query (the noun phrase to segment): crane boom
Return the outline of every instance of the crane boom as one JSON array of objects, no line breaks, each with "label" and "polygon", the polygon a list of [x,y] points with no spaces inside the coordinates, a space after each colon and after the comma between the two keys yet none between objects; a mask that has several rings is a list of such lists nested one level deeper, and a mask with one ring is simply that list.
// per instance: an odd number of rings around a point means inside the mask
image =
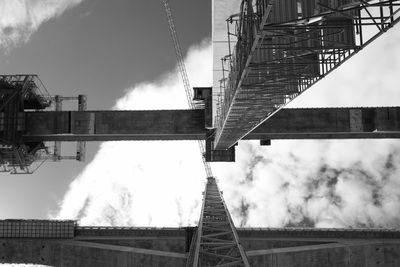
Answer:
[{"label": "crane boom", "polygon": [[[162,0],[165,10],[169,26],[170,33],[173,43],[178,64],[179,71],[183,82],[187,100],[188,104],[191,109],[195,109],[196,107],[195,103],[193,102],[193,98],[192,89],[190,85],[181,49],[175,28],[171,10],[168,3],[168,0]],[[198,143],[201,153],[201,155],[207,177],[213,177],[212,172],[210,164],[206,161],[204,156],[205,154],[205,146],[203,141],[199,140]]]}]

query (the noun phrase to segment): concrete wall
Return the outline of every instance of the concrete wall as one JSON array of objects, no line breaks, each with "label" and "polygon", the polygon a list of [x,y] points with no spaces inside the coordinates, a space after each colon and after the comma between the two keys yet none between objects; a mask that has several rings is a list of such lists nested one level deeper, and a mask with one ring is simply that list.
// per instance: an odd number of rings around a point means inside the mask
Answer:
[{"label": "concrete wall", "polygon": [[[0,263],[33,263],[54,266],[177,266],[185,266],[187,254],[187,239],[193,232],[193,228],[140,228],[118,227],[76,227],[72,231],[73,235],[65,237],[59,234],[60,227],[53,227],[50,236],[46,231],[38,232],[36,228],[52,224],[37,220],[8,220],[2,221],[7,227],[4,231],[0,231]],[[55,223],[59,226],[66,224],[70,225],[71,221]],[[28,223],[30,227],[20,228]],[[32,235],[30,232],[39,234]]]},{"label": "concrete wall", "polygon": [[289,248],[277,249],[254,251],[248,252],[249,262],[251,266],[279,267],[287,267],[291,266],[302,267],[315,267],[319,266],[330,267],[361,267],[378,266],[393,267],[400,266],[400,244],[382,243],[378,241],[375,243],[370,242],[366,244],[362,242],[351,244],[331,244],[308,246]]},{"label": "concrete wall", "polygon": [[[34,263],[55,266],[185,266],[187,256],[186,249],[187,235],[193,228],[139,228],[117,227],[75,227],[74,237],[69,239],[49,238],[5,238],[0,236],[0,263]],[[400,266],[400,231],[379,229],[321,229],[299,228],[295,229],[285,228],[239,228],[238,232],[240,240],[247,253],[251,266],[338,266]]]},{"label": "concrete wall", "polygon": [[153,267],[172,266],[185,266],[186,260],[186,253],[174,253],[125,247],[106,245],[88,242],[75,241],[22,239],[18,240],[14,239],[1,239],[0,263],[28,263],[43,264],[53,266],[69,266],[73,267],[82,266],[136,266],[149,266]]}]

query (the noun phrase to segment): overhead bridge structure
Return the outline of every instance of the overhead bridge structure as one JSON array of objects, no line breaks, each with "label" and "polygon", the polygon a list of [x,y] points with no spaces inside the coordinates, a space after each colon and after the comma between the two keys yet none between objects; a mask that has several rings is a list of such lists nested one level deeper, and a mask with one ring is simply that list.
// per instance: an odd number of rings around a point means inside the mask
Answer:
[{"label": "overhead bridge structure", "polygon": [[[7,109],[0,113],[0,134],[2,141],[0,148],[1,162],[3,170],[15,173],[30,173],[34,165],[49,160],[76,159],[81,161],[84,157],[84,143],[90,141],[124,141],[129,140],[139,141],[154,140],[198,140],[206,142],[205,159],[210,162],[215,161],[235,161],[235,146],[226,151],[213,149],[213,143],[215,130],[207,127],[212,122],[208,102],[203,109],[179,110],[115,111],[87,111],[83,106],[76,111],[48,110],[38,109],[34,110],[21,108],[15,113],[9,113]],[[261,145],[269,144],[274,139],[344,139],[367,138],[400,138],[400,107],[388,107],[372,108],[325,108],[283,109],[270,119],[261,124],[243,139],[250,140],[260,140]],[[73,156],[61,156],[61,142],[77,142],[77,154]],[[61,96],[51,98],[57,105]],[[78,100],[83,103],[86,98],[81,95]]]},{"label": "overhead bridge structure", "polygon": [[339,267],[346,266],[400,266],[400,231],[392,229],[326,229],[304,228],[235,228],[215,179],[209,176],[203,196],[203,203],[198,227],[164,228],[138,227],[90,227],[80,226],[73,220],[58,221],[46,220],[0,220],[0,263],[27,263],[53,266],[80,267],[111,267],[115,266],[128,267],[168,267],[233,266],[268,266],[272,267],[289,266],[308,267],[331,266]]},{"label": "overhead bridge structure", "polygon": [[229,54],[224,57],[223,75],[221,83],[222,93],[219,98],[218,109],[215,121],[216,131],[214,149],[223,150],[230,148],[277,112],[288,103],[392,27],[399,21],[400,1],[392,0],[388,1],[326,0],[243,0],[240,7],[240,13],[230,16],[227,20],[228,32]]},{"label": "overhead bridge structure", "polygon": [[[26,263],[50,266],[81,267],[112,267],[116,266],[125,267],[170,267],[215,266],[247,266],[237,260],[237,250],[230,255],[221,253],[211,258],[212,262],[207,262],[203,254],[199,253],[202,261],[198,265],[194,265],[191,256],[197,244],[194,237],[200,232],[199,228],[193,227],[169,228],[135,227],[97,227],[80,226],[73,221],[26,220],[1,220],[0,225],[0,263],[7,264]],[[308,267],[331,266],[339,267],[348,266],[391,266],[395,267],[400,265],[400,232],[396,230],[374,229],[326,229],[304,228],[236,228],[237,235],[246,254],[249,266],[265,266],[272,267],[289,266]],[[207,247],[217,246],[217,242],[223,243],[223,238],[217,238],[212,242],[208,242]],[[226,248],[234,247],[233,241]],[[219,265],[213,263],[221,261]]]},{"label": "overhead bridge structure", "polygon": [[[195,99],[202,108],[186,110],[168,110],[92,111],[86,110],[86,97],[82,95],[75,97],[49,96],[37,75],[16,75],[12,76],[0,76],[0,92],[2,92],[2,109],[0,113],[0,162],[2,171],[14,173],[31,173],[44,162],[49,160],[56,161],[66,159],[84,160],[86,141],[119,141],[129,140],[139,141],[154,140],[194,140],[205,141],[205,161],[210,162],[221,161],[230,162],[235,160],[235,147],[225,150],[214,150],[215,130],[212,126],[212,104],[204,95],[211,96],[211,88],[195,88]],[[243,139],[248,140],[260,140],[260,145],[269,145],[273,139],[345,139],[368,138],[400,138],[400,107],[381,107],[355,108],[323,108],[283,109],[247,134]],[[77,142],[77,155],[62,156],[61,142]],[[62,101],[78,100],[78,110],[62,111]],[[38,92],[41,87],[44,93]],[[24,85],[24,81],[30,86]]]}]

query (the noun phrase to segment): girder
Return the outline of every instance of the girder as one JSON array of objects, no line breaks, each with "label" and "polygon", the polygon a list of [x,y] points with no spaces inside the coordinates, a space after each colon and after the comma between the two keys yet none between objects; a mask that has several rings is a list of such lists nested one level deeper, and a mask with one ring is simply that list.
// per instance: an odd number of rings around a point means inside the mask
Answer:
[{"label": "girder", "polygon": [[[26,112],[24,118],[25,130],[22,138],[26,142],[67,141],[104,141],[127,140],[203,140],[209,138],[205,125],[205,117],[204,110],[198,109],[194,110],[160,110],[138,111],[82,111],[44,112]],[[400,138],[400,107],[369,107],[361,108],[353,107],[351,108],[317,108],[283,109],[270,119],[266,121],[242,139],[248,140],[277,139],[319,139],[324,138],[328,139],[357,138]]]},{"label": "girder", "polygon": [[[79,226],[73,221],[35,220],[0,220],[0,263],[27,263],[54,266],[106,266],[124,266],[163,267],[167,266],[176,267],[186,265],[189,245],[192,239],[191,234],[195,229],[191,227],[172,228],[138,227],[127,227]],[[305,267],[316,266],[364,266],[380,260],[379,266],[400,266],[400,231],[395,229],[375,229],[367,228],[359,229],[311,228],[238,228],[237,232],[248,257],[251,266],[267,266],[272,262],[276,262],[276,266],[300,266]],[[236,263],[233,261],[222,266]]]}]

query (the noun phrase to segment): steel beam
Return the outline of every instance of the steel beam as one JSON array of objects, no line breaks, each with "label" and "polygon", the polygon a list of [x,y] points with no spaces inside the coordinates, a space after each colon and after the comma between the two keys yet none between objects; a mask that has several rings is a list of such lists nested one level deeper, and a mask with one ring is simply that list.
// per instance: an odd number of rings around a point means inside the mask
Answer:
[{"label": "steel beam", "polygon": [[[204,120],[204,110],[154,110],[152,111],[95,111],[31,112],[26,112],[26,130],[23,141],[104,141],[127,140],[205,140],[207,131]],[[284,109],[243,138],[248,140],[279,139],[346,139],[369,138],[400,138],[400,107],[388,107],[372,108],[318,108],[296,109]]]}]

